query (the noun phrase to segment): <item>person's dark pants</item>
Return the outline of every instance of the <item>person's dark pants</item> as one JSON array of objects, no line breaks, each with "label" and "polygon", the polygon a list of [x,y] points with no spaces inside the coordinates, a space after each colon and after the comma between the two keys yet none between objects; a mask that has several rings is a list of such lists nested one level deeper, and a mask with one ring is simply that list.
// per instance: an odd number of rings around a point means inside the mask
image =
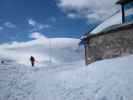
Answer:
[{"label": "person's dark pants", "polygon": [[31,62],[31,65],[34,66],[34,62]]}]

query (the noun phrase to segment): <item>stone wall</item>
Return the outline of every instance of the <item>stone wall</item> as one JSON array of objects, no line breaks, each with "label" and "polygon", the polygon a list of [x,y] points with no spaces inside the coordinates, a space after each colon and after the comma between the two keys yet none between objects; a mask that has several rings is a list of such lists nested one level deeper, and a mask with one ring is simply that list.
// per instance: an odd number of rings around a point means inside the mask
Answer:
[{"label": "stone wall", "polygon": [[87,64],[88,64],[95,61],[104,59],[118,57],[127,55],[132,54],[133,54],[133,28],[130,29],[121,31],[121,30],[119,31],[105,34],[93,37],[87,40],[88,43],[87,43],[85,47],[86,47],[86,58]]}]

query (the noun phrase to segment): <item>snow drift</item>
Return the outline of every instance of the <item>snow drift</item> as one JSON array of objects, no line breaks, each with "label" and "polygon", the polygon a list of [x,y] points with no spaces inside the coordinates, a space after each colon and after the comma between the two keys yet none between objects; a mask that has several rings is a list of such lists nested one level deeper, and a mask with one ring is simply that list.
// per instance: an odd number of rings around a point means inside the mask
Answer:
[{"label": "snow drift", "polygon": [[83,62],[75,62],[71,64],[62,64],[57,66],[55,65],[44,67],[34,68],[30,68],[23,65],[16,64],[15,62],[5,65],[0,64],[0,100],[132,100],[133,96],[133,66],[132,68],[133,62],[132,63],[133,58],[133,54],[132,56],[129,56],[121,58],[106,60],[97,62],[92,64],[88,66],[84,66]]},{"label": "snow drift", "polygon": [[[67,70],[61,70],[61,65],[57,72],[56,68],[48,73],[53,73],[49,76],[44,75],[44,71],[40,72],[38,72],[38,76],[46,76],[45,78],[44,77],[40,79],[40,82],[38,82],[38,85],[35,90],[37,92],[41,91],[41,94],[39,94],[35,96],[36,100],[42,100],[45,98],[48,100],[76,100],[125,100],[132,100],[133,96],[133,74],[132,76],[133,70],[132,64],[133,65],[132,59],[133,61],[133,56],[129,56],[121,58],[106,60],[94,63],[88,66],[85,66],[81,63],[76,63],[73,65],[64,65],[62,66],[67,68]],[[47,82],[44,82],[46,78]]]}]

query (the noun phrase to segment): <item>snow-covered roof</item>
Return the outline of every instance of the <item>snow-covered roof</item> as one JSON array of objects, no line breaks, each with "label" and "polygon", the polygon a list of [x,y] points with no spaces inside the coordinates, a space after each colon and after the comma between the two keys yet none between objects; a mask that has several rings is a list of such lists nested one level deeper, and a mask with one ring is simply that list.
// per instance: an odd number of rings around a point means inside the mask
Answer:
[{"label": "snow-covered roof", "polygon": [[[86,33],[80,38],[81,40],[81,44],[83,44],[84,40],[89,37],[96,36],[102,33],[106,33],[105,34],[110,32],[112,30],[116,30],[120,28],[120,27],[131,26],[129,25],[133,24],[133,22],[132,17],[129,23],[128,21],[124,24],[122,24],[122,15],[120,11],[119,12],[115,14],[109,18],[99,25],[94,29],[90,32]],[[130,8],[126,9],[126,18],[130,18],[128,17],[132,16],[133,12],[132,13],[133,9],[133,8]]]},{"label": "snow-covered roof", "polygon": [[105,21],[93,30],[89,33],[92,34],[96,34],[100,32],[108,27],[110,27],[110,26],[118,24],[122,24],[122,21],[121,12],[120,12],[116,14],[110,18]]},{"label": "snow-covered roof", "polygon": [[133,21],[131,22],[130,22],[122,24],[116,24],[106,28],[105,29],[101,31],[96,34],[87,34],[83,36],[82,35],[81,41],[82,43],[85,39],[89,38],[102,35],[104,34],[111,33],[115,31],[123,30],[131,28],[133,28]]},{"label": "snow-covered roof", "polygon": [[110,33],[111,31],[120,30],[132,27],[133,29],[133,21],[128,23],[123,24],[119,24],[113,25],[109,27],[106,28],[97,34],[104,33],[108,33],[106,32]]},{"label": "snow-covered roof", "polygon": [[[97,34],[107,28],[114,25],[122,24],[122,15],[120,11],[119,12],[112,16],[108,19],[104,21],[104,22],[99,25],[94,29],[89,33],[91,34]],[[130,8],[126,10],[126,17],[127,17],[133,14],[133,8]]]}]

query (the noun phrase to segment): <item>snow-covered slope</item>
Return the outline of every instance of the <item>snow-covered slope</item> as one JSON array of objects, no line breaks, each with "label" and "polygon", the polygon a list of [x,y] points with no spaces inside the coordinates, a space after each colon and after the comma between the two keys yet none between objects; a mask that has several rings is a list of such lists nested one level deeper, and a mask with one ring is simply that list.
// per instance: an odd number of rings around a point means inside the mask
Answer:
[{"label": "snow-covered slope", "polygon": [[37,64],[45,63],[49,61],[52,61],[54,63],[70,63],[76,61],[82,60],[83,59],[83,55],[84,53],[83,48],[80,48],[78,44],[80,41],[79,39],[65,38],[40,38],[38,39],[26,42],[15,42],[11,44],[4,44],[0,46],[0,55],[3,57],[7,58],[11,58],[15,60],[20,63],[25,64],[29,64],[29,58],[30,56],[34,56],[36,58],[37,62]]},{"label": "snow-covered slope", "polygon": [[36,68],[38,67],[32,68],[30,68],[26,66],[17,64],[13,62],[9,64],[0,64],[0,100],[132,100],[133,96],[133,69],[132,65],[133,65],[132,59],[133,61],[133,56],[129,56],[127,57],[114,59],[106,60],[94,63],[88,66],[84,66],[83,62],[75,62],[71,64],[62,64],[57,66],[55,65],[44,67]]}]

